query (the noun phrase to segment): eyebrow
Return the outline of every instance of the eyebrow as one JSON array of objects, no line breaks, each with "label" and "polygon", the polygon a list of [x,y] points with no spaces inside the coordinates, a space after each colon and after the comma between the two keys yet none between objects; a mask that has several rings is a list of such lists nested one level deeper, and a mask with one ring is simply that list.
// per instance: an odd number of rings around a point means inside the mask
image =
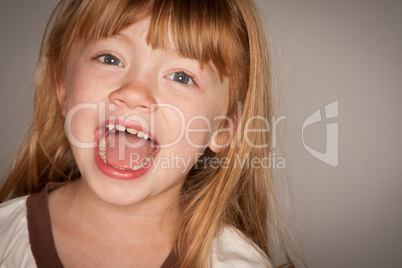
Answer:
[{"label": "eyebrow", "polygon": [[[180,55],[177,50],[172,46],[170,45],[164,48],[157,48],[158,51],[158,49],[163,50],[163,51],[176,57],[190,60],[194,60],[198,62],[200,67],[201,72],[202,71],[206,71],[208,73],[215,79],[221,83],[223,82],[225,76],[221,75],[219,71],[211,62],[207,63],[202,63],[198,60],[195,58],[188,58]],[[130,37],[130,36],[121,31],[116,34],[105,38],[105,40],[109,38],[121,40],[127,44],[135,47],[135,43],[133,41]],[[140,36],[143,36],[143,34],[148,34],[145,32]]]},{"label": "eyebrow", "polygon": [[120,32],[118,32],[118,33],[107,38],[110,38],[119,39],[125,42],[130,45],[135,46],[135,45],[132,39],[127,35]]}]

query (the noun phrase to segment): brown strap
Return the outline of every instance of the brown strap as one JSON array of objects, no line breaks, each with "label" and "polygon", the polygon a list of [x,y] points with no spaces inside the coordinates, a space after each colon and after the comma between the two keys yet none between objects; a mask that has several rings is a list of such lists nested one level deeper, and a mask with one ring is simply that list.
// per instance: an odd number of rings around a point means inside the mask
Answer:
[{"label": "brown strap", "polygon": [[[29,196],[27,200],[27,215],[29,238],[32,252],[38,268],[64,268],[58,256],[56,249],[52,232],[49,210],[48,203],[48,193],[65,184],[64,182],[60,183],[50,182],[39,192]],[[161,268],[175,268],[177,265],[177,261],[173,251],[172,251],[163,264]]]},{"label": "brown strap", "polygon": [[51,226],[48,204],[48,193],[64,184],[65,183],[48,183],[40,192],[30,195],[27,200],[27,215],[29,238],[32,252],[38,268],[46,268],[50,267],[59,268],[64,268],[58,256],[54,242]]},{"label": "brown strap", "polygon": [[171,252],[161,267],[162,268],[174,268],[178,267],[177,262],[177,260],[172,250]]}]

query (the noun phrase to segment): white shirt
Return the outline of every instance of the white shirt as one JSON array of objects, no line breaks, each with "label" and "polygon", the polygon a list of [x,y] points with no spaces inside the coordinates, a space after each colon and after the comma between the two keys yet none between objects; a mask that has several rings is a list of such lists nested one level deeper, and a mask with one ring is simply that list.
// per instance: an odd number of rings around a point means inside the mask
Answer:
[{"label": "white shirt", "polygon": [[[37,267],[29,239],[26,202],[27,196],[14,199],[0,205],[0,268],[32,268]],[[230,227],[226,227],[222,231],[212,242],[211,263],[211,267],[216,268],[227,268],[231,267],[239,268],[254,267],[258,268],[267,267],[271,268],[272,265],[266,255],[237,229]]]},{"label": "white shirt", "polygon": [[32,268],[36,267],[36,263],[32,253],[29,238],[27,219],[27,213],[26,204],[27,196],[14,199],[0,205],[0,268],[15,268],[19,267],[24,268]]}]

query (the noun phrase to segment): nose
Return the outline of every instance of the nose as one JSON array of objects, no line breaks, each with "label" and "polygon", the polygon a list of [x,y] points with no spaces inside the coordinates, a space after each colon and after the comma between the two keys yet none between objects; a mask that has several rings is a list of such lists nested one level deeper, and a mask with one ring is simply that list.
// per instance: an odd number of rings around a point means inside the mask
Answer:
[{"label": "nose", "polygon": [[156,101],[153,95],[152,90],[149,86],[143,84],[138,81],[130,81],[111,93],[109,97],[111,102],[118,107],[122,107],[126,106],[127,108],[134,109],[138,109],[146,111],[150,111],[153,104],[156,104]]}]

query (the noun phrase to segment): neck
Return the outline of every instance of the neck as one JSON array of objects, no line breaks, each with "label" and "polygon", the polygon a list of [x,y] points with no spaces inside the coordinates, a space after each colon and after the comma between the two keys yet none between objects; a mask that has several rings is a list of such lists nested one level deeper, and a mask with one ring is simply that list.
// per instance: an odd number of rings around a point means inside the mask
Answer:
[{"label": "neck", "polygon": [[108,203],[101,199],[94,193],[83,179],[80,179],[59,189],[64,191],[59,193],[60,201],[58,204],[62,204],[65,213],[69,213],[70,217],[75,217],[77,221],[91,229],[99,231],[105,232],[109,235],[120,236],[124,237],[129,233],[136,236],[138,239],[155,237],[155,239],[161,239],[161,236],[173,240],[177,232],[176,228],[180,219],[179,191],[176,198],[172,198],[171,194],[158,196],[130,205],[121,206]]}]

